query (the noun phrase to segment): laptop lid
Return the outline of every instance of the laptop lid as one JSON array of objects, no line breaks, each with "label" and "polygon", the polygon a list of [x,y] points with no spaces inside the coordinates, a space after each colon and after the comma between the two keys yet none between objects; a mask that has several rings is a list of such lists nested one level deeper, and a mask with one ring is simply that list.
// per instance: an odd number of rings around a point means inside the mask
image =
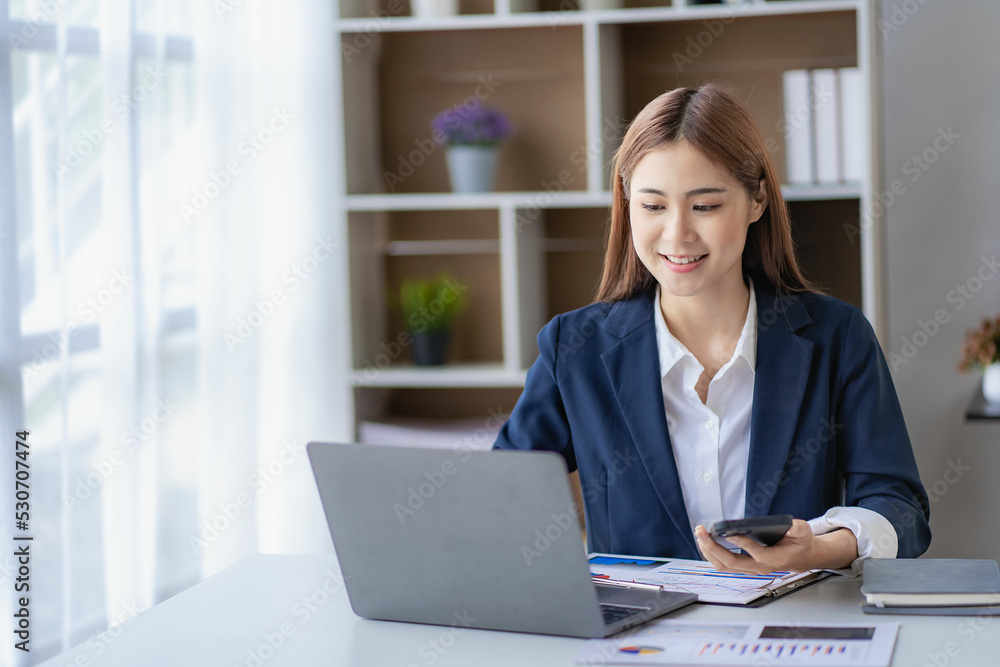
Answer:
[{"label": "laptop lid", "polygon": [[[366,618],[584,637],[603,637],[623,627],[606,626],[598,601],[598,592],[591,580],[578,522],[579,508],[571,497],[564,460],[556,454],[543,452],[477,451],[353,444],[309,443],[308,452],[353,610]],[[618,590],[610,592],[609,601],[619,605],[644,604],[651,608],[642,620],[691,602],[693,595]]]}]

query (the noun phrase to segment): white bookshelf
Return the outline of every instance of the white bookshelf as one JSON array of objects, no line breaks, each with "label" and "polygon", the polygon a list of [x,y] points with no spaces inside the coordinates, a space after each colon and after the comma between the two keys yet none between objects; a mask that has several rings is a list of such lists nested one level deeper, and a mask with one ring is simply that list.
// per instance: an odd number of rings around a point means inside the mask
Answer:
[{"label": "white bookshelf", "polygon": [[[777,0],[747,6],[693,5],[677,0],[664,7],[638,6],[606,11],[543,11],[558,6],[557,0],[463,0],[462,11],[483,12],[431,19],[408,17],[408,3],[389,0],[335,0],[334,30],[343,47],[334,87],[342,115],[331,120],[343,128],[344,164],[335,184],[341,205],[332,216],[351,254],[352,376],[358,415],[371,416],[394,390],[490,389],[523,387],[525,372],[536,356],[535,335],[553,313],[585,305],[595,289],[610,198],[609,166],[625,123],[654,92],[714,79],[729,82],[741,93],[753,92],[747,103],[766,136],[783,141],[774,124],[781,113],[780,83],[782,70],[857,66],[863,77],[865,167],[860,181],[782,186],[795,222],[805,271],[833,272],[833,282],[863,308],[878,332],[882,332],[880,220],[868,215],[877,187],[873,54],[876,38],[871,0]],[[503,84],[487,103],[508,111],[521,128],[502,152],[497,192],[453,195],[448,190],[443,154],[431,153],[394,192],[388,191],[383,172],[394,170],[413,142],[428,137],[430,115],[461,100],[482,76],[491,75]],[[458,266],[476,280],[475,311],[464,315],[454,362],[437,369],[410,366],[405,351],[372,377],[373,362],[399,332],[383,301],[401,273]],[[675,72],[671,53],[685,48],[684,37],[704,31],[707,20],[726,26],[683,73]],[[861,233],[854,246],[846,243],[843,223],[857,225]],[[552,191],[561,169],[571,171],[571,183]],[[773,157],[782,175],[784,156],[781,147]]]}]

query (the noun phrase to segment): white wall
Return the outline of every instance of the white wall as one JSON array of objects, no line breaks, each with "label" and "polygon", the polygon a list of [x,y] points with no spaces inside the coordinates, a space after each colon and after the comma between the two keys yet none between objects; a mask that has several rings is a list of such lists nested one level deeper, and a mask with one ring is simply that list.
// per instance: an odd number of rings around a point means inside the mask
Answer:
[{"label": "white wall", "polygon": [[[981,270],[990,279],[968,300],[957,291],[959,284],[975,289],[983,261],[1000,253],[1000,3],[977,0],[882,0],[883,41],[883,189],[898,179],[906,189],[888,206],[886,219],[888,335],[884,346],[904,360],[903,351],[913,356],[904,362],[897,359],[893,374],[924,483],[932,497],[930,557],[1000,557],[1000,423],[966,423],[962,416],[981,377],[956,371],[964,331],[975,326],[982,316],[1000,313],[1000,275],[995,267]],[[920,323],[932,320],[939,309],[944,325],[925,327],[933,336],[922,336]],[[911,160],[925,151],[934,162],[923,169]],[[904,337],[923,347],[906,347]],[[949,127],[958,138],[944,139]]]}]

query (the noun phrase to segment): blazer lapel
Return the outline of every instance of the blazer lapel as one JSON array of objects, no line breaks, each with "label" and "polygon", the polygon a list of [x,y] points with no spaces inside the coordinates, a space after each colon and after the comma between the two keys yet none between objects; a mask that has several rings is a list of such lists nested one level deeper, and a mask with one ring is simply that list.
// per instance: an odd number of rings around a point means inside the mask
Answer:
[{"label": "blazer lapel", "polygon": [[814,343],[797,335],[795,331],[812,321],[804,307],[795,296],[776,297],[774,293],[758,290],[758,332],[749,457],[744,514],[748,517],[767,515],[780,482],[797,424],[810,370]]},{"label": "blazer lapel", "polygon": [[620,339],[617,345],[604,352],[601,356],[619,407],[643,464],[664,507],[680,534],[684,536],[694,553],[698,553],[686,511],[667,426],[663,401],[654,323],[652,319],[652,294],[617,303],[605,323],[604,328]]}]

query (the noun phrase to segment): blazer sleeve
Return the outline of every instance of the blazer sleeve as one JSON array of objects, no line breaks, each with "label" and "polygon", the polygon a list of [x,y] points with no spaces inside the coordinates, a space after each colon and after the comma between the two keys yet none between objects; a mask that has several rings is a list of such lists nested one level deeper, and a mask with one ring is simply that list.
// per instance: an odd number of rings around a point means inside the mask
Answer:
[{"label": "blazer sleeve", "polygon": [[848,326],[841,364],[836,410],[838,467],[844,476],[845,505],[858,506],[878,512],[892,524],[898,537],[897,557],[918,557],[930,544],[929,502],[921,481],[899,403],[885,358],[870,324],[857,310],[853,310]]},{"label": "blazer sleeve", "polygon": [[557,316],[542,328],[537,337],[539,356],[527,372],[525,387],[508,420],[501,429],[493,446],[494,449],[544,450],[557,452],[563,456],[571,473],[577,468],[572,444],[571,431],[557,377],[557,361],[561,316]]}]

